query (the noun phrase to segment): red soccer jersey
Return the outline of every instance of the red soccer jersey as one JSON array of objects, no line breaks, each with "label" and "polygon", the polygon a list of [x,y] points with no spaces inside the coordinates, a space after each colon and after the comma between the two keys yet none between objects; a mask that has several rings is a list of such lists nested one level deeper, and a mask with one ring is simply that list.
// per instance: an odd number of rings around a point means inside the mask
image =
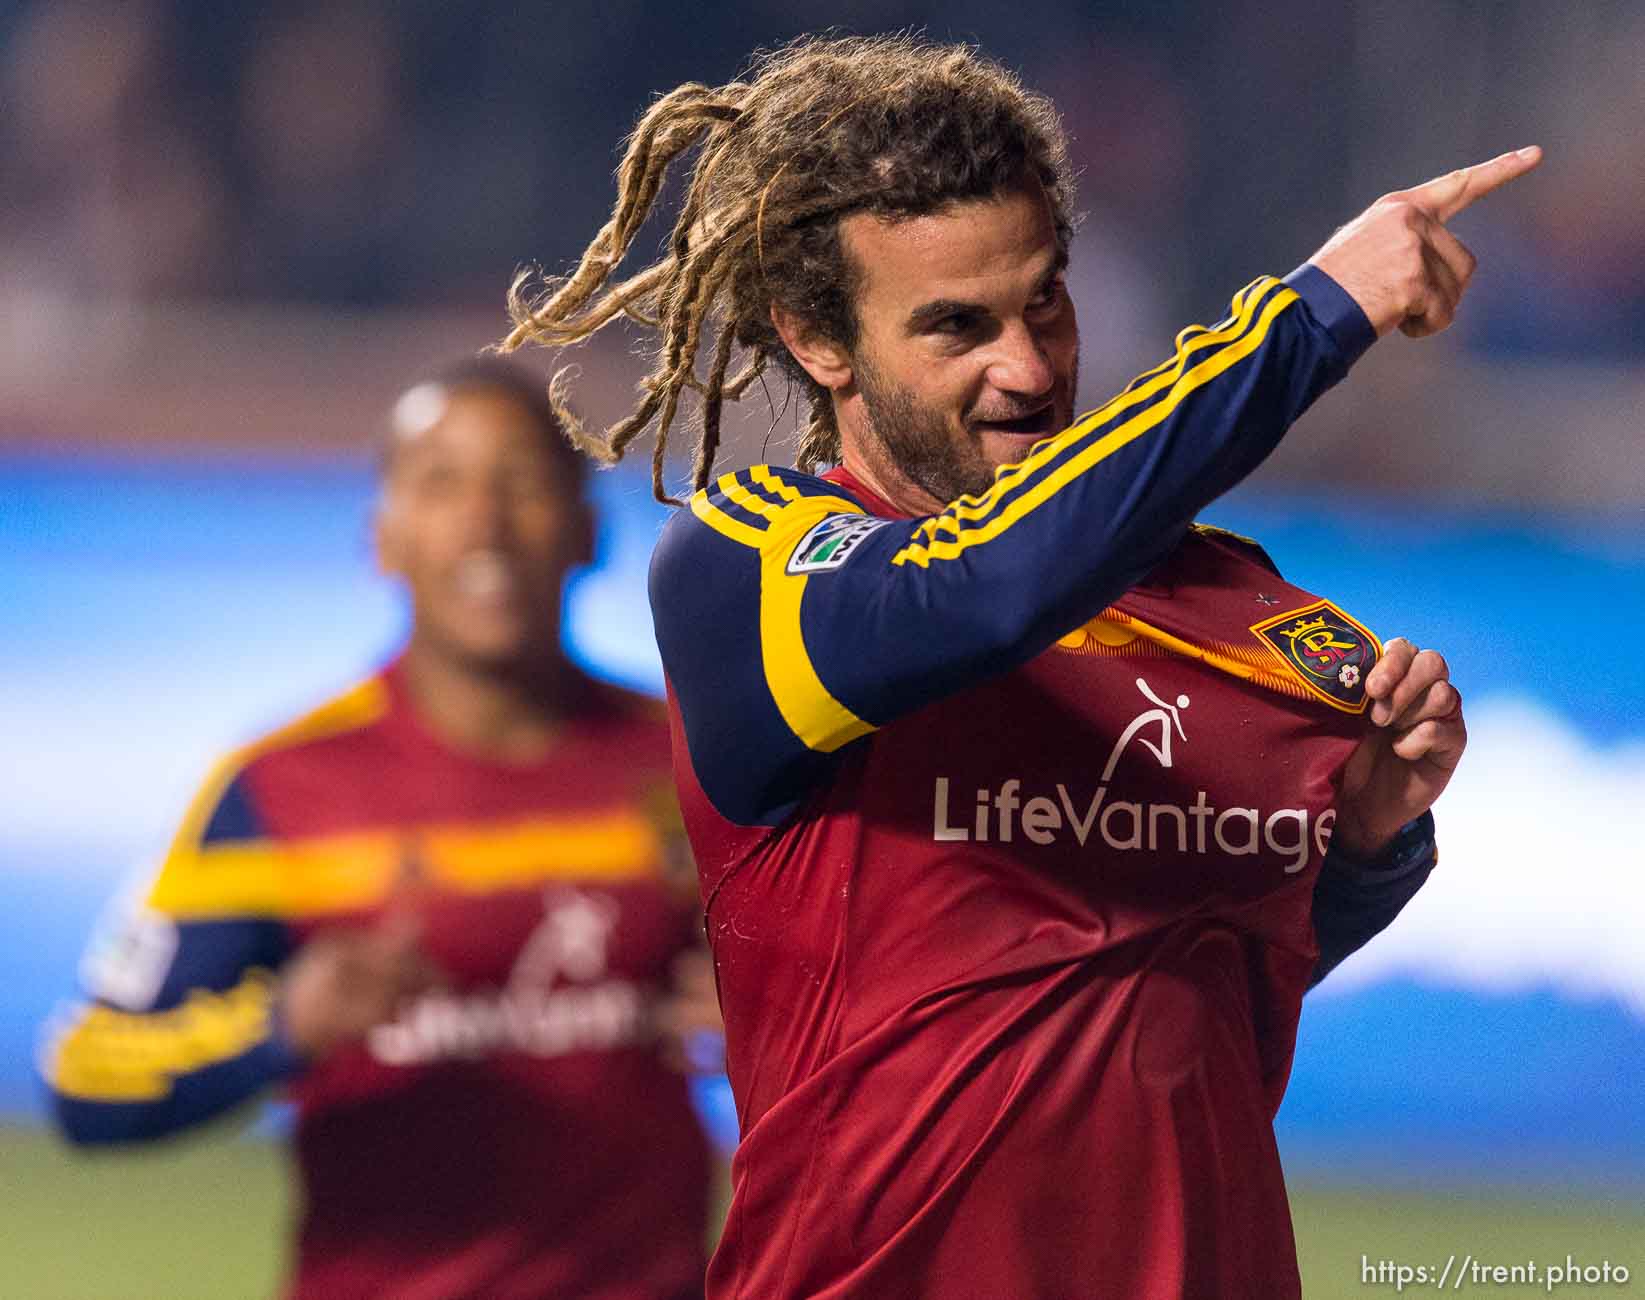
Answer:
[{"label": "red soccer jersey", "polygon": [[904,520],[846,474],[820,479],[764,466],[724,476],[669,525],[653,567],[653,602],[675,718],[676,780],[702,879],[743,1139],[733,1164],[733,1207],[708,1282],[714,1297],[1287,1297],[1299,1292],[1295,1253],[1272,1120],[1289,1072],[1300,1002],[1317,957],[1309,904],[1328,844],[1339,771],[1363,730],[1363,676],[1380,650],[1372,636],[1334,607],[1280,580],[1255,545],[1184,525],[1180,518],[1245,470],[1366,340],[1364,327],[1322,275],[1247,289],[1221,326],[1181,336],[1178,357],[998,477],[993,491],[926,520]]},{"label": "red soccer jersey", "polygon": [[[668,789],[666,724],[657,705],[589,681],[550,756],[534,766],[502,765],[459,754],[423,729],[393,669],[234,759],[203,796],[133,925],[137,951],[170,950],[167,959],[127,959],[96,1005],[59,1039],[52,1081],[85,1130],[123,1126],[122,1137],[177,1126],[294,1066],[271,1023],[268,977],[303,940],[336,927],[370,924],[389,896],[420,914],[426,951],[450,982],[362,1041],[291,1077],[301,1193],[293,1297],[576,1297],[580,1300],[670,1300],[702,1293],[709,1157],[682,1078],[659,1058],[651,1008],[677,954],[696,941],[696,904],[668,877],[677,821]],[[115,1055],[121,1033],[146,1033],[157,1042],[185,1010],[195,1015],[194,1058],[142,1062],[157,1078],[139,1081]]]}]

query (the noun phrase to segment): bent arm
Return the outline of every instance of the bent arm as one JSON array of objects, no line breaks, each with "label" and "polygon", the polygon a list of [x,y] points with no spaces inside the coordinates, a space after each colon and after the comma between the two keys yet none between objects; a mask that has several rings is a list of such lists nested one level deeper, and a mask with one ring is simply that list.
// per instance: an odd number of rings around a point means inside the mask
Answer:
[{"label": "bent arm", "polygon": [[1388,927],[1426,882],[1437,862],[1433,814],[1428,812],[1405,827],[1384,852],[1373,862],[1358,862],[1333,845],[1323,862],[1313,898],[1312,915],[1319,955],[1309,986],[1314,988],[1343,961]]},{"label": "bent arm", "polygon": [[117,914],[82,961],[82,995],[49,1023],[38,1062],[60,1131],[77,1143],[108,1143],[154,1138],[206,1121],[298,1071],[303,1062],[278,1025],[275,974],[293,950],[287,929],[279,920],[244,913],[232,901],[252,855],[264,855],[261,822],[241,780],[225,770],[198,798],[158,874],[137,904]]},{"label": "bent arm", "polygon": [[70,1009],[45,1046],[41,1065],[58,1128],[72,1142],[102,1144],[157,1138],[199,1124],[246,1101],[301,1068],[302,1060],[279,1031],[273,1009],[273,983],[267,972],[252,967],[234,987],[221,991],[191,988],[176,1006],[141,1012],[126,1011],[101,1000],[88,1000]]}]

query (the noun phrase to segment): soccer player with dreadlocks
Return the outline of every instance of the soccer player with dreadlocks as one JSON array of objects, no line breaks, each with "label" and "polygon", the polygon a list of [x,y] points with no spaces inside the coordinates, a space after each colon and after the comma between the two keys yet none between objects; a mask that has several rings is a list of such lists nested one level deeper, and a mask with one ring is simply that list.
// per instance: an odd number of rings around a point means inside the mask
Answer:
[{"label": "soccer player with dreadlocks", "polygon": [[[1293,423],[1382,333],[1442,330],[1474,269],[1445,221],[1537,163],[1528,149],[1378,200],[1287,279],[1259,278],[1235,295],[1225,320],[1181,332],[1172,355],[1101,407],[1075,418],[1077,324],[1063,281],[1072,222],[1073,180],[1056,111],[974,50],[882,38],[804,40],[759,60],[742,83],[682,86],[652,105],[627,144],[615,212],[568,278],[510,295],[517,327],[503,345],[574,343],[623,315],[656,331],[656,362],[636,411],[602,437],[574,424],[562,375],[552,394],[582,446],[609,461],[654,425],[656,489],[686,389],[701,397],[694,494],[665,530],[652,565],[651,600],[673,708],[676,773],[704,892],[742,1129],[729,1221],[708,1277],[713,1297],[1297,1296],[1300,1281],[1272,1119],[1286,1085],[1303,990],[1391,919],[1426,878],[1435,854],[1430,812],[1466,743],[1459,698],[1441,657],[1398,638],[1385,645],[1331,601],[1287,583],[1256,543],[1192,525],[1195,513],[1254,469]],[[796,470],[767,464],[715,475],[721,410],[774,361],[810,400]],[[682,211],[661,259],[627,280],[613,281],[673,162],[696,151]]]}]

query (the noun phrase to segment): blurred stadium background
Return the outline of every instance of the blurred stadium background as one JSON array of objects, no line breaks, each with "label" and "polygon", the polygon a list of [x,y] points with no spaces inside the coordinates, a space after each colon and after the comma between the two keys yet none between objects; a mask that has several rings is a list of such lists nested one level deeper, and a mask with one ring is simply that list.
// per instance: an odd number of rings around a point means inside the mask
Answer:
[{"label": "blurred stadium background", "polygon": [[[1357,1294],[1362,1258],[1611,1259],[1645,1278],[1645,947],[1645,489],[1645,10],[1633,3],[1236,0],[1005,7],[996,2],[673,5],[360,3],[228,6],[191,0],[49,0],[0,4],[0,966],[0,1296],[21,1297],[242,1296],[271,1288],[287,1204],[277,1147],[242,1123],[141,1158],[71,1155],[44,1134],[33,1046],[104,900],[152,859],[212,756],[349,681],[393,644],[403,617],[368,562],[369,444],[394,393],[423,370],[499,335],[502,289],[519,262],[563,268],[606,215],[617,141],[650,95],[686,79],[729,80],[750,50],[823,25],[976,40],[1058,101],[1073,133],[1086,214],[1071,277],[1085,335],[1086,405],[1161,356],[1176,326],[1210,317],[1254,273],[1289,269],[1378,193],[1531,141],[1548,150],[1542,171],[1456,223],[1483,263],[1461,323],[1440,341],[1384,343],[1251,482],[1207,517],[1262,538],[1285,570],[1381,630],[1443,649],[1468,696],[1473,748],[1440,810],[1442,867],[1403,919],[1310,1000],[1281,1129],[1310,1295]],[[625,681],[658,687],[642,579],[661,514],[641,477],[602,475],[603,559],[572,596],[572,633],[587,662]],[[581,350],[590,415],[618,412],[639,370],[620,341]],[[728,455],[785,454],[764,399],[751,402]]]}]

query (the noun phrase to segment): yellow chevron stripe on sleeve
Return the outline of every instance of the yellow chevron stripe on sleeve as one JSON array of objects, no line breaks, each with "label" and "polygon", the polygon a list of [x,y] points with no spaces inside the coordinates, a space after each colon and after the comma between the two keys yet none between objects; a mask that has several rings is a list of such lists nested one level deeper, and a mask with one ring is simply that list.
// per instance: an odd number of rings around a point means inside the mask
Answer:
[{"label": "yellow chevron stripe on sleeve", "polygon": [[99,1102],[138,1102],[164,1099],[177,1077],[239,1056],[269,1036],[274,983],[268,972],[254,968],[239,985],[223,993],[196,991],[175,1009],[153,1013],[130,1013],[92,1004],[83,1008],[47,1047],[42,1070],[53,1088],[64,1095]]},{"label": "yellow chevron stripe on sleeve", "polygon": [[797,503],[804,499],[803,494],[770,471],[769,467],[763,464],[756,464],[750,468],[749,473],[754,480],[790,503]]},{"label": "yellow chevron stripe on sleeve", "polygon": [[[935,559],[950,559],[1000,535],[1075,478],[1164,421],[1186,397],[1260,347],[1274,318],[1298,299],[1294,291],[1286,289],[1270,298],[1253,328],[1240,339],[1179,374],[1166,397],[1114,429],[1071,458],[1028,491],[1012,500],[980,526],[957,534],[954,538],[935,538],[925,544],[912,542],[893,557],[893,564],[914,563],[924,567]],[[1051,454],[1064,450],[1068,434],[1056,439]],[[973,517],[987,516],[985,509]]]},{"label": "yellow chevron stripe on sleeve", "polygon": [[[963,495],[944,512],[921,525],[920,532],[931,542],[939,531],[960,533],[959,521],[984,519],[995,509],[1001,496],[1064,450],[1072,442],[1120,414],[1181,383],[1189,359],[1200,351],[1239,340],[1267,289],[1279,282],[1270,277],[1261,277],[1234,296],[1231,315],[1212,329],[1191,326],[1177,334],[1175,355],[1131,384],[1127,389],[1059,435],[1036,445],[1022,461],[1001,468],[991,488],[983,496]],[[1285,290],[1273,300],[1295,301],[1294,291]],[[1174,405],[1185,393],[1173,391],[1163,400]]]},{"label": "yellow chevron stripe on sleeve", "polygon": [[757,550],[764,546],[765,530],[754,527],[729,515],[711,503],[705,490],[699,490],[690,498],[690,508],[696,517],[711,528],[734,541]]}]

